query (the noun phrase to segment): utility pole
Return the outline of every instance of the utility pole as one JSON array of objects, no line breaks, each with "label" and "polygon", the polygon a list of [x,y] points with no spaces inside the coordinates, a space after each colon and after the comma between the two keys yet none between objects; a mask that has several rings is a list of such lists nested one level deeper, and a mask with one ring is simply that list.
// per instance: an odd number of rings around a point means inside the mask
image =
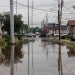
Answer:
[{"label": "utility pole", "polygon": [[[30,48],[29,49],[30,45],[29,40],[28,41],[28,75],[29,75],[29,70],[30,72],[29,67],[29,54],[30,56],[29,52]],[[28,2],[28,34],[30,32],[29,23],[29,0],[27,0]]]},{"label": "utility pole", "polygon": [[17,14],[17,0],[16,1],[16,16]]},{"label": "utility pole", "polygon": [[10,0],[10,29],[11,33],[10,31],[11,37],[11,43],[14,44],[14,21],[13,8],[13,0]]},{"label": "utility pole", "polygon": [[43,19],[42,27],[44,27],[44,21]]},{"label": "utility pole", "polygon": [[32,2],[32,34],[33,32],[33,0]]},{"label": "utility pole", "polygon": [[[33,75],[34,75],[34,70],[33,59],[33,40],[32,43],[32,63]],[[33,4],[33,0],[32,3],[32,34],[33,32],[33,6],[34,8]],[[33,39],[33,34],[32,36],[32,41]]]},{"label": "utility pole", "polygon": [[61,32],[61,17],[60,12],[61,14],[61,9],[60,0],[58,0],[58,22],[59,34],[59,42],[61,39],[61,34],[60,36]]},{"label": "utility pole", "polygon": [[10,75],[14,75],[14,45],[12,45],[11,48],[11,58],[10,67],[11,65],[10,70]]},{"label": "utility pole", "polygon": [[[64,2],[65,1],[61,0],[61,23],[62,21],[62,10]],[[62,57],[60,57],[61,59],[61,75],[63,75],[62,64]],[[60,56],[61,54],[61,49],[60,51]]]},{"label": "utility pole", "polygon": [[28,1],[28,34],[30,32],[29,23],[29,0]]},{"label": "utility pole", "polygon": [[65,1],[61,0],[61,19],[62,17],[62,10],[64,2]]},{"label": "utility pole", "polygon": [[58,0],[58,22],[59,34],[59,42],[61,39],[61,25],[62,13],[63,1],[64,0]]},{"label": "utility pole", "polygon": [[59,52],[58,63],[58,67],[59,75],[63,75],[62,70],[62,65],[61,52],[61,43],[60,45],[61,38],[61,24],[62,12],[63,0],[58,0],[58,22],[59,34]]},{"label": "utility pole", "polygon": [[48,26],[48,13],[46,13],[46,26]]},{"label": "utility pole", "polygon": [[58,60],[58,67],[59,75],[60,75],[60,49],[61,51],[60,42],[60,38],[61,40],[60,33],[60,0],[58,0],[58,23],[59,35],[59,47]]},{"label": "utility pole", "polygon": [[43,23],[41,21],[41,29],[44,28],[42,27]]}]

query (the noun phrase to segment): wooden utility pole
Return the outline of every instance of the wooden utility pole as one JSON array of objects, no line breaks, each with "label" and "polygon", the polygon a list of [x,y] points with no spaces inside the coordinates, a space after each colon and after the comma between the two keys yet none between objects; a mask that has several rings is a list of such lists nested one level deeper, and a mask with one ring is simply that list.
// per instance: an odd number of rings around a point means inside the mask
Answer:
[{"label": "wooden utility pole", "polygon": [[62,17],[62,10],[64,2],[65,1],[61,0],[61,19]]},{"label": "wooden utility pole", "polygon": [[59,34],[59,42],[61,39],[61,9],[60,0],[58,0],[58,22]]},{"label": "wooden utility pole", "polygon": [[63,0],[58,0],[58,22],[59,34],[59,42],[61,39],[61,27],[62,15],[62,10],[63,4]]},{"label": "wooden utility pole", "polygon": [[58,0],[58,22],[59,34],[59,52],[58,63],[58,67],[59,75],[63,75],[62,70],[62,65],[61,52],[61,43],[60,45],[61,37],[61,22],[62,16],[62,12],[63,0]]},{"label": "wooden utility pole", "polygon": [[[65,1],[61,0],[61,23],[62,21],[62,10],[64,2]],[[63,75],[62,64],[62,57],[60,57],[61,59],[61,75]],[[61,52],[60,50],[60,54],[61,56]]]}]

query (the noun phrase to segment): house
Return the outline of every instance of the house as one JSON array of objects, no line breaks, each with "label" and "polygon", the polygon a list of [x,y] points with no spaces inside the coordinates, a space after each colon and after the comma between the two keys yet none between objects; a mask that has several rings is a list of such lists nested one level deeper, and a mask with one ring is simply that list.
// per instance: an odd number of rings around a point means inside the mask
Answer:
[{"label": "house", "polygon": [[48,25],[44,23],[43,23],[41,28],[40,37],[46,37],[49,31],[48,29]]},{"label": "house", "polygon": [[49,34],[54,34],[55,32],[55,25],[57,24],[53,23],[48,23]]},{"label": "house", "polygon": [[[54,34],[55,36],[59,36],[59,31],[58,24],[53,23],[49,23],[48,25],[49,31],[50,34]],[[67,25],[61,25],[61,36],[66,35],[70,34],[69,33],[69,29]]]},{"label": "house", "polygon": [[75,20],[70,20],[68,21],[69,29],[69,33],[71,38],[72,39],[70,40],[75,39]]},{"label": "house", "polygon": [[[64,36],[69,34],[69,27],[66,25],[61,25],[61,29],[60,32],[61,36]],[[58,34],[59,34],[59,30],[58,26],[55,26],[55,35]]]},{"label": "house", "polygon": [[[44,30],[47,31],[48,31],[48,35],[53,35],[51,36],[55,35],[53,36],[59,36],[59,31],[58,24],[52,23],[48,23],[47,27],[45,24],[43,27]],[[61,36],[64,36],[69,34],[69,29],[68,25],[61,25]]]}]

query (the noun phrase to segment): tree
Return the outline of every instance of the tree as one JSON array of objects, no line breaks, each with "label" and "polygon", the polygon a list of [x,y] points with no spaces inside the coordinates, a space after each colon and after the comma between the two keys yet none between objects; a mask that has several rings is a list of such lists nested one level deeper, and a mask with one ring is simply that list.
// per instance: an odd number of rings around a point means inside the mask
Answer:
[{"label": "tree", "polygon": [[9,13],[5,13],[3,14],[4,22],[4,30],[8,32],[9,34],[10,30],[10,14]]},{"label": "tree", "polygon": [[14,15],[14,28],[15,32],[19,33],[20,30],[23,24],[22,17],[22,15],[20,14],[18,15]]},{"label": "tree", "polygon": [[[0,66],[2,64],[8,67],[9,67],[11,58],[11,45],[10,47],[9,45],[1,49],[2,50],[2,54],[3,56],[1,58]],[[21,63],[22,61],[22,59],[24,55],[24,53],[21,48],[22,48],[22,44],[15,46],[14,51],[14,64]]]},{"label": "tree", "polygon": [[[14,15],[14,31],[17,33],[19,33],[21,26],[23,25],[22,16],[21,14],[17,15]],[[4,30],[8,32],[9,34],[10,32],[10,15],[7,11],[7,13],[4,13],[3,16],[4,22],[3,20],[4,24]]]},{"label": "tree", "polygon": [[0,13],[0,22],[2,25],[3,19],[3,17]]},{"label": "tree", "polygon": [[23,24],[21,27],[22,33],[27,33],[28,31],[28,25],[27,24]]}]

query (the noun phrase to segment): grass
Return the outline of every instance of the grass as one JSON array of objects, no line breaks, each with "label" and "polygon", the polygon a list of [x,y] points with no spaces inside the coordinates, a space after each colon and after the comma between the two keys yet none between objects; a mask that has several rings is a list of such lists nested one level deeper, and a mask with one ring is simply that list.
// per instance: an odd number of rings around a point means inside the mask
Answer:
[{"label": "grass", "polygon": [[15,38],[15,43],[18,44],[20,43],[20,41],[16,36]]},{"label": "grass", "polygon": [[[68,46],[75,48],[75,41],[71,41],[71,39],[69,38],[64,38],[66,39],[61,39],[61,43],[62,43]],[[58,41],[58,37],[56,37],[53,39]]]},{"label": "grass", "polygon": [[[5,38],[1,37],[3,38],[0,38],[0,47],[4,46],[6,42]],[[19,44],[20,43],[20,39],[19,41],[17,37],[15,37],[15,44]],[[7,38],[7,40],[8,40],[8,39]]]},{"label": "grass", "polygon": [[0,46],[6,45],[5,44],[5,39],[4,38],[0,38]]},{"label": "grass", "polygon": [[75,42],[67,39],[60,41],[67,45],[71,47],[75,48]]}]

